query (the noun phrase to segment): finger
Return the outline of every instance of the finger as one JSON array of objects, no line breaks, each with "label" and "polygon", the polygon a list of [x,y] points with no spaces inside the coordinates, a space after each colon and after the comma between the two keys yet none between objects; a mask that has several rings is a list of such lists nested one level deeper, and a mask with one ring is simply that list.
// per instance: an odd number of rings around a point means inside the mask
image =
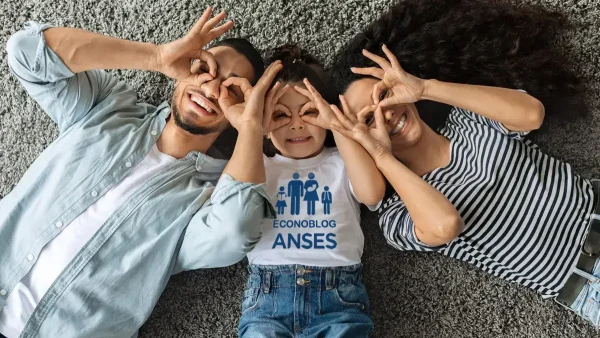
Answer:
[{"label": "finger", "polygon": [[204,12],[198,21],[192,27],[189,32],[188,35],[193,34],[193,35],[197,35],[201,34],[202,29],[210,17],[212,13],[212,7],[208,7]]},{"label": "finger", "polygon": [[252,86],[248,80],[249,79],[237,77],[230,77],[223,82],[222,85],[226,87],[234,86],[238,86],[241,89],[245,97],[248,92],[252,90]]},{"label": "finger", "polygon": [[389,50],[385,44],[383,44],[382,49],[394,69],[398,70],[402,69],[399,62],[393,53]]},{"label": "finger", "polygon": [[270,132],[278,129],[290,123],[292,118],[286,117],[283,118],[278,119],[275,121],[271,121],[270,126],[269,124],[268,132]]},{"label": "finger", "polygon": [[385,121],[383,113],[381,107],[379,106],[375,111],[375,125],[376,129],[386,131],[387,133],[387,130],[385,126]]},{"label": "finger", "polygon": [[222,25],[209,31],[207,35],[208,39],[212,41],[213,40],[222,35],[233,28],[234,24],[233,21],[227,21]]},{"label": "finger", "polygon": [[226,86],[222,85],[220,87],[220,94],[218,100],[219,104],[222,108],[225,113],[228,109],[230,107],[234,104],[235,104],[231,98],[227,89]]},{"label": "finger", "polygon": [[320,126],[319,121],[317,116],[307,115],[303,115],[299,117],[301,118],[301,120],[312,125],[319,126]]},{"label": "finger", "polygon": [[331,108],[340,123],[344,128],[349,130],[353,129],[354,125],[339,109],[338,107],[334,105],[330,105]]},{"label": "finger", "polygon": [[290,86],[291,85],[287,84],[286,85],[278,90],[274,97],[273,102],[273,103],[277,103],[282,96],[289,90]]},{"label": "finger", "polygon": [[350,139],[354,139],[354,133],[351,131],[350,131],[339,125],[333,125],[331,126],[332,130],[333,130],[341,134],[341,135]]},{"label": "finger", "polygon": [[382,108],[385,108],[400,104],[404,103],[399,100],[395,97],[393,96],[385,99],[378,103],[378,106]]},{"label": "finger", "polygon": [[371,60],[380,66],[384,71],[390,68],[391,68],[391,64],[384,58],[370,52],[365,49],[363,49],[363,55]]},{"label": "finger", "polygon": [[278,90],[280,86],[280,82],[276,82],[275,84],[268,93],[265,102],[265,110],[263,116],[263,126],[267,127],[270,123],[270,121],[272,116],[274,104],[274,97]]},{"label": "finger", "polygon": [[376,67],[365,67],[363,68],[351,67],[351,71],[356,74],[371,76],[382,80],[385,73],[383,69]]},{"label": "finger", "polygon": [[317,107],[320,109],[326,109],[329,104],[329,103],[325,101],[321,95],[316,89],[309,81],[309,80],[305,78],[304,81],[305,86],[307,87],[312,96],[312,101],[316,103]]},{"label": "finger", "polygon": [[210,81],[213,79],[212,75],[208,73],[203,73],[199,74],[197,73],[193,73],[187,78],[182,82],[195,83],[201,82],[202,83]]},{"label": "finger", "polygon": [[312,100],[312,96],[310,92],[306,89],[298,86],[294,86],[294,90],[300,94],[307,97],[308,98]]},{"label": "finger", "polygon": [[373,87],[371,95],[372,95],[372,99],[375,104],[379,104],[381,95],[384,91],[388,90],[388,88],[384,81],[378,81]]},{"label": "finger", "polygon": [[225,11],[222,11],[206,22],[206,23],[202,28],[202,32],[206,34],[207,33],[211,30],[220,22],[224,19],[225,19],[227,15]]},{"label": "finger", "polygon": [[216,76],[217,70],[217,63],[213,54],[207,51],[203,50],[201,50],[199,55],[195,57],[197,57],[197,59],[204,61],[208,65],[209,69],[209,73],[213,78]]},{"label": "finger", "polygon": [[343,111],[343,115],[347,117],[346,118],[354,124],[356,124],[358,122],[355,116],[352,112],[350,108],[344,95],[340,95],[339,97],[342,107]]},{"label": "finger", "polygon": [[258,82],[254,88],[258,95],[264,96],[267,90],[279,71],[283,68],[281,61],[277,60],[269,66],[261,77]]}]

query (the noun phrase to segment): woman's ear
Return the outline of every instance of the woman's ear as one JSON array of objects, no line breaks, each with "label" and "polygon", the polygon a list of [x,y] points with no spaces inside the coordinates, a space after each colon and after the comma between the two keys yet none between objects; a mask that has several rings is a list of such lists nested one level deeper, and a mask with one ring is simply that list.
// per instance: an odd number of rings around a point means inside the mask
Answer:
[{"label": "woman's ear", "polygon": [[271,139],[271,133],[267,133],[269,134],[266,134],[266,138],[269,139]]}]

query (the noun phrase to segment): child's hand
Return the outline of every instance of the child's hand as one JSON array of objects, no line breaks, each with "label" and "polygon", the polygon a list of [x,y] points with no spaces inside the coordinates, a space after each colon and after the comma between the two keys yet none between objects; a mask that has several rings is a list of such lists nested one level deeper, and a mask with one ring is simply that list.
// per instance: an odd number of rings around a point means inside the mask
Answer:
[{"label": "child's hand", "polygon": [[300,94],[307,97],[310,101],[302,109],[300,118],[305,122],[322,128],[331,130],[333,125],[340,125],[338,120],[329,103],[323,99],[319,92],[313,87],[307,79],[304,79],[304,83],[307,89],[296,86],[293,88]]},{"label": "child's hand", "polygon": [[[383,113],[380,106],[368,106],[355,115],[351,113],[350,109],[344,96],[340,96],[342,106],[344,114],[335,106],[332,107],[340,123],[339,125],[334,125],[333,129],[344,136],[354,140],[360,144],[370,155],[374,159],[391,153],[391,141],[387,130],[385,124]],[[366,122],[371,115],[374,110],[375,127],[370,127]]]}]

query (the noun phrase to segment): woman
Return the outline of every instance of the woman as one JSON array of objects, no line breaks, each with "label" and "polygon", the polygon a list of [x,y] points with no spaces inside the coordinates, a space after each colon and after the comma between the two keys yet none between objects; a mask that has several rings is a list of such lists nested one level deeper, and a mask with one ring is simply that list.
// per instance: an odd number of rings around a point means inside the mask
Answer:
[{"label": "woman", "polygon": [[[338,113],[339,125],[332,128],[359,142],[370,154],[396,192],[385,200],[380,212],[380,224],[388,241],[399,250],[434,251],[473,264],[485,271],[535,290],[546,298],[554,298],[597,326],[600,322],[600,264],[596,258],[600,252],[599,184],[577,176],[568,164],[548,156],[523,137],[541,126],[545,115],[544,104],[523,91],[482,85],[491,85],[525,89],[546,101],[554,96],[572,96],[579,92],[580,82],[571,71],[560,51],[549,43],[553,27],[565,27],[563,18],[538,7],[513,7],[509,5],[454,1],[408,1],[399,4],[359,35],[340,53],[334,71],[338,85],[343,92],[342,103],[346,116]],[[448,111],[439,110],[433,114],[425,114],[414,104],[422,100],[436,101],[455,108]],[[361,54],[363,47],[384,57],[365,51]],[[458,84],[444,81],[470,83],[479,85]],[[351,111],[357,118],[346,118]]]}]

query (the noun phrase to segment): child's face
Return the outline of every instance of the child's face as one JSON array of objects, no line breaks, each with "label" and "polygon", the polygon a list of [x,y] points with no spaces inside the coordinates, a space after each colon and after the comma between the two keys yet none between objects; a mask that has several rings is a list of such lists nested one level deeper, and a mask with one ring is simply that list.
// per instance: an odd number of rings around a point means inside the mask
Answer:
[{"label": "child's face", "polygon": [[[275,107],[272,118],[272,122],[287,116],[291,119],[290,123],[271,132],[269,135],[274,145],[283,156],[296,159],[307,158],[317,155],[322,151],[324,144],[327,130],[304,122],[300,117],[304,115],[318,115],[318,110],[312,106],[308,98],[302,95],[290,88],[279,100]],[[304,87],[303,83],[296,83],[296,85]]]}]

